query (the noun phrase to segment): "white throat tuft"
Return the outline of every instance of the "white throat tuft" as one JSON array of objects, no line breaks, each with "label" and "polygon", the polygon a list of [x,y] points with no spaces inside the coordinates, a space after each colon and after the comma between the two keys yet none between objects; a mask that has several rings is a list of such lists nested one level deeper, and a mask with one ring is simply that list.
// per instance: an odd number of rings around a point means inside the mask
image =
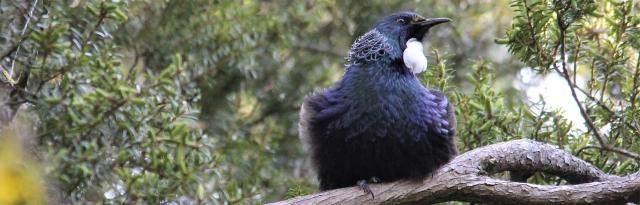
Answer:
[{"label": "white throat tuft", "polygon": [[403,60],[406,67],[410,69],[411,72],[415,74],[420,73],[426,70],[428,63],[423,51],[423,47],[422,43],[415,38],[412,38],[407,41],[406,46],[407,46],[403,53]]}]

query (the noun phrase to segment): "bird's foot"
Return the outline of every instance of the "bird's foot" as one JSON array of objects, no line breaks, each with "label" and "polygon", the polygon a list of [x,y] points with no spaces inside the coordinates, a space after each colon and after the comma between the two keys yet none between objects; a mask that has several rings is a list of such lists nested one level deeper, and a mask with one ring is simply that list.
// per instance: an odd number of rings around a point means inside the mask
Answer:
[{"label": "bird's foot", "polygon": [[369,186],[367,182],[367,180],[359,180],[357,183],[358,187],[363,190],[366,194],[370,194],[371,195],[374,200],[375,198],[374,193],[372,191]]},{"label": "bird's foot", "polygon": [[[359,180],[357,183],[358,187],[360,188],[366,193],[371,195],[374,200],[375,198],[374,194],[372,191],[369,186],[369,184],[367,180]],[[373,177],[368,181],[372,183],[378,183],[382,181],[380,179],[376,177]]]}]

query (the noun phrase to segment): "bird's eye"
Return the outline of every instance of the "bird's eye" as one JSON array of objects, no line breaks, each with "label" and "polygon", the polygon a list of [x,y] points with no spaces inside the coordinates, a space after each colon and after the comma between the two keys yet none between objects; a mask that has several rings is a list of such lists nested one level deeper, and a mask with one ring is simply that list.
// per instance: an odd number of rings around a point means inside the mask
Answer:
[{"label": "bird's eye", "polygon": [[401,18],[400,18],[396,20],[398,21],[396,22],[403,24],[405,24],[405,20]]}]

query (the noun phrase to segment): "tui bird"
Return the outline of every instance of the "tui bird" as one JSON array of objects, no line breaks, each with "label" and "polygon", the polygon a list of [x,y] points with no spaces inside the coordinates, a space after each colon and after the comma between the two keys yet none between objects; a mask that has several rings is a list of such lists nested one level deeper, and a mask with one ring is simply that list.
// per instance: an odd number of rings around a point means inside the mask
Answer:
[{"label": "tui bird", "polygon": [[436,90],[426,89],[415,75],[426,69],[427,61],[422,48],[422,40],[431,27],[451,20],[445,18],[435,18],[427,19],[413,12],[398,12],[384,18],[375,24],[373,28],[354,42],[347,58],[347,68],[342,79],[332,87],[322,90],[317,90],[305,98],[300,114],[299,133],[304,146],[310,153],[313,166],[318,176],[321,190],[325,190],[358,185],[367,193],[373,195],[366,182],[387,182],[402,179],[420,180],[457,155],[454,139],[456,122],[452,106],[445,95]]}]

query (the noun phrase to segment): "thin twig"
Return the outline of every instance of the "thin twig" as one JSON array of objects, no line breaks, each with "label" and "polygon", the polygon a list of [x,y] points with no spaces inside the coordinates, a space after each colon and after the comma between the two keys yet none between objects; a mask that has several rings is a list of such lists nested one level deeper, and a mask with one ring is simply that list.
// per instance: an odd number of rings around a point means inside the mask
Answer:
[{"label": "thin twig", "polygon": [[[31,19],[33,16],[33,12],[37,4],[38,0],[34,0],[34,3],[33,3],[26,20],[26,22],[21,32],[21,36],[23,36],[25,33],[27,29]],[[15,60],[18,56],[20,51],[21,45],[21,43],[19,43],[16,49],[16,51],[14,55],[14,59],[12,61],[11,66],[8,71],[10,76],[13,76],[13,72],[15,64]]]},{"label": "thin twig", "polygon": [[[566,27],[560,26],[560,36],[560,55],[562,67],[562,72],[563,76],[567,83],[570,89],[572,96],[578,107],[582,116],[586,122],[590,130],[592,130],[595,136],[599,143],[603,147],[609,147],[605,141],[604,138],[596,127],[592,120],[583,107],[579,99],[575,90],[572,85],[571,78],[568,71],[566,67],[566,60],[565,35]],[[555,63],[553,67],[556,67]]]},{"label": "thin twig", "polygon": [[603,147],[595,145],[587,145],[577,150],[576,155],[578,155],[587,149],[599,149],[601,150],[614,152],[628,157],[633,158],[637,160],[640,160],[640,154],[635,153],[627,150],[615,147]]},{"label": "thin twig", "polygon": [[[586,91],[575,84],[573,84],[573,88],[576,89],[592,101],[596,103],[596,105],[597,105],[610,114],[619,119],[622,121],[623,119],[624,118],[610,108],[603,102],[599,100],[595,97],[591,95]],[[634,125],[627,121],[624,122],[624,123],[635,131],[639,133],[640,133],[640,128]]]},{"label": "thin twig", "polygon": [[[636,105],[636,98],[638,94],[638,89],[640,89],[638,86],[638,79],[640,76],[640,53],[638,53],[638,56],[635,69],[634,71],[632,93],[630,98],[630,102],[631,110],[635,110]],[[632,118],[635,116],[633,112],[632,114]]]},{"label": "thin twig", "polygon": [[138,50],[136,46],[133,46],[134,52],[134,56],[133,63],[129,68],[127,74],[126,78],[125,76],[125,81],[127,81],[131,79],[131,75],[133,74],[135,68],[137,67],[139,59],[140,54],[139,56]]}]

